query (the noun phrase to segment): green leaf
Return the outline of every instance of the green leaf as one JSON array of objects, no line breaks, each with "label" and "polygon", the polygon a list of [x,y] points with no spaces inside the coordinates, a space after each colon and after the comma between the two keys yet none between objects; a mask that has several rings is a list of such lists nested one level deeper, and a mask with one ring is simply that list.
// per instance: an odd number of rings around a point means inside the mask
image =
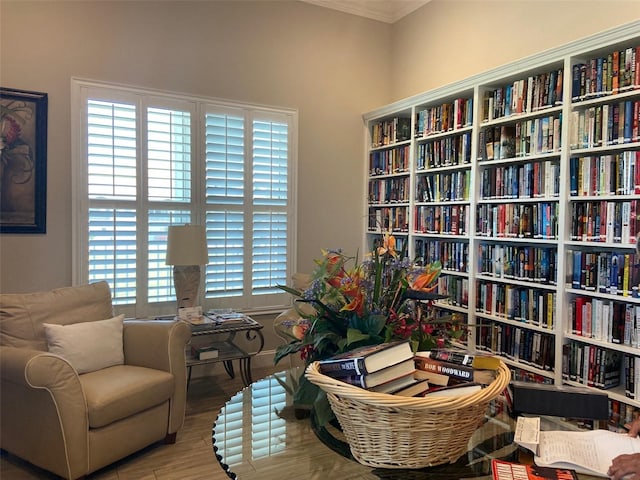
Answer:
[{"label": "green leaf", "polygon": [[296,341],[285,345],[280,345],[276,348],[276,352],[274,356],[274,365],[278,363],[279,361],[287,356],[300,351],[304,345],[300,341]]},{"label": "green leaf", "polygon": [[350,345],[360,341],[369,339],[370,335],[363,332],[357,329],[353,328],[349,328],[347,331],[346,340],[346,345]]},{"label": "green leaf", "polygon": [[317,424],[320,426],[326,426],[329,422],[335,418],[335,414],[331,408],[328,400],[324,391],[319,389],[318,394],[313,404],[314,409],[314,413],[316,416]]},{"label": "green leaf", "polygon": [[278,288],[292,295],[297,297],[301,297],[302,296],[302,292],[296,289],[289,287],[285,285],[276,285],[277,287]]},{"label": "green leaf", "polygon": [[318,386],[310,382],[302,372],[300,377],[298,387],[295,392],[293,399],[295,404],[304,405],[313,405],[318,397],[319,393],[321,390]]},{"label": "green leaf", "polygon": [[358,318],[356,315],[353,319],[351,323],[353,327],[368,335],[380,335],[386,324],[387,318],[385,315],[378,314],[374,315],[373,314],[363,318]]}]

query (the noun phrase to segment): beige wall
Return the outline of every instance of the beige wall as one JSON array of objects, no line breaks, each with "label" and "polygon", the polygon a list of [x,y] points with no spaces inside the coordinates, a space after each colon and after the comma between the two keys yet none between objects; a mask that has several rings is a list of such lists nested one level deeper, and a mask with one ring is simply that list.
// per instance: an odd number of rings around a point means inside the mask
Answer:
[{"label": "beige wall", "polygon": [[640,17],[640,2],[594,1],[480,1],[434,0],[393,26],[295,1],[160,1],[0,1],[0,85],[49,93],[47,235],[0,235],[0,291],[19,292],[71,284],[71,211],[70,80],[72,76],[299,109],[298,270],[309,270],[321,247],[341,247],[352,252],[361,244],[364,200],[362,113],[398,100]]},{"label": "beige wall", "polygon": [[49,94],[47,235],[0,235],[0,289],[5,292],[19,292],[68,285],[72,280],[71,266],[72,222],[71,211],[70,78],[74,76],[207,96],[295,108],[299,110],[298,269],[309,271],[321,248],[341,246],[354,252],[362,240],[363,152],[362,112],[389,101],[390,76],[385,73],[390,54],[390,25],[295,1],[154,1],[70,1],[0,1],[0,86],[45,92]]},{"label": "beige wall", "polygon": [[627,1],[605,0],[601,1],[567,0],[434,0],[393,25],[393,53],[390,68],[394,73],[391,92],[392,102],[421,93],[549,49],[632,21],[640,18],[640,0]]}]

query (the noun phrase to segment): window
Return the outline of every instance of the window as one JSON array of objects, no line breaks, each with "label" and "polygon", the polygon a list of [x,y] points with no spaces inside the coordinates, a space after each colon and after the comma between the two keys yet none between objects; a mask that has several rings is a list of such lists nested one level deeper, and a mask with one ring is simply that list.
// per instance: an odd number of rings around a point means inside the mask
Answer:
[{"label": "window", "polygon": [[170,313],[176,307],[171,266],[165,265],[167,230],[170,225],[192,223],[205,225],[209,257],[201,285],[203,307],[208,308],[231,308],[252,312],[280,309],[290,300],[276,285],[286,283],[294,269],[295,209],[293,203],[295,183],[297,115],[294,111],[252,106],[75,80],[73,84],[73,168],[76,199],[74,217],[74,283],[107,280],[111,286],[114,304],[124,313],[139,317]]}]

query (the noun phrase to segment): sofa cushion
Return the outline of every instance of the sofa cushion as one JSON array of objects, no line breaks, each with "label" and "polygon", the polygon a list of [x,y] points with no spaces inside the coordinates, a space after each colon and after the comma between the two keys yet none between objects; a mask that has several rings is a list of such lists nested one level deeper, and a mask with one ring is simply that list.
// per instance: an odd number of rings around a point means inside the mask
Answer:
[{"label": "sofa cushion", "polygon": [[171,396],[174,390],[174,376],[168,372],[142,367],[127,365],[119,365],[84,374],[79,377],[86,397],[90,428],[100,428],[167,401]]},{"label": "sofa cushion", "polygon": [[47,351],[47,344],[42,324],[46,323],[63,325],[89,321],[101,320],[113,317],[113,310],[109,286],[105,281],[86,285],[60,288],[45,292],[0,294],[0,345],[34,349],[43,351]]},{"label": "sofa cushion", "polygon": [[124,363],[123,342],[123,326],[124,314],[109,319],[90,322],[85,322],[69,325],[43,324],[49,352],[63,357],[81,374]]}]

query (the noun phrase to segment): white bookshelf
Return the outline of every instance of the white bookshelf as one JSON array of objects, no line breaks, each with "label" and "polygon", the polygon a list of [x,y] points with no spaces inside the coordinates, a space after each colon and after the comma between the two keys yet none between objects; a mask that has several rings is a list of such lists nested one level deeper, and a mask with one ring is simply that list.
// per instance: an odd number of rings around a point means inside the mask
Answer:
[{"label": "white bookshelf", "polygon": [[[547,363],[524,358],[520,351],[497,349],[508,364],[552,383],[587,384],[587,380],[569,377],[566,345],[586,345],[594,350],[610,350],[631,357],[640,357],[640,334],[618,344],[611,336],[597,337],[588,331],[576,332],[572,314],[576,298],[622,304],[639,313],[636,323],[640,332],[640,299],[629,289],[629,296],[572,286],[573,252],[620,253],[637,263],[634,231],[619,238],[576,236],[574,216],[586,206],[604,202],[629,205],[610,208],[619,213],[638,203],[635,213],[640,217],[640,196],[633,187],[625,192],[571,192],[571,177],[580,158],[622,158],[640,168],[640,138],[599,142],[596,130],[576,140],[576,129],[606,115],[618,105],[630,102],[636,113],[640,108],[640,71],[632,81],[633,87],[572,97],[574,67],[623,51],[640,52],[640,22],[636,21],[474,76],[364,113],[367,192],[372,181],[400,181],[409,186],[408,195],[366,202],[365,218],[387,218],[379,212],[404,210],[399,221],[365,223],[364,248],[368,250],[381,233],[390,229],[397,238],[407,242],[410,257],[428,262],[436,256],[443,261],[442,288],[453,297],[449,304],[440,302],[438,307],[465,314],[471,327],[486,324],[501,335],[523,335],[540,348],[550,349]],[[382,122],[391,123],[394,118],[411,119],[411,138],[372,147],[372,125]],[[370,156],[401,148],[408,154],[408,164],[401,170],[378,174],[370,169]],[[489,133],[518,134],[517,143],[505,142],[503,154],[486,152]],[[640,396],[627,397],[623,370],[620,387],[608,390],[610,398],[640,409]],[[542,86],[541,102],[513,102],[517,92],[537,83]],[[472,349],[496,348],[479,328],[471,328],[468,343]],[[468,106],[464,118],[452,117],[447,129],[441,126],[443,105],[451,105],[449,112],[460,112],[461,98]],[[494,92],[510,86],[512,92],[509,112],[494,108],[500,96]],[[508,298],[519,298],[528,307],[514,315]],[[513,257],[532,258],[524,269],[514,272]],[[531,225],[537,218],[546,228],[536,231]],[[458,223],[452,227],[449,217],[457,212]],[[441,154],[436,158],[428,154],[436,149]],[[607,90],[606,76],[601,91]],[[527,140],[528,131],[537,134]],[[467,213],[461,222],[459,212]],[[459,150],[469,148],[466,156]],[[488,303],[487,291],[493,292]]]}]

